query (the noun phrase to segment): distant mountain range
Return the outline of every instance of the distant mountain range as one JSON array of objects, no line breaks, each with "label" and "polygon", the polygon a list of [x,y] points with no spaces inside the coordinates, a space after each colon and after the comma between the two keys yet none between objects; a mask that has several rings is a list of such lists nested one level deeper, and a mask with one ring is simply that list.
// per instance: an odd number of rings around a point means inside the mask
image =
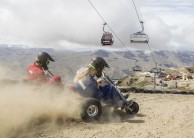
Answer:
[{"label": "distant mountain range", "polygon": [[171,51],[153,51],[152,55],[144,51],[139,50],[129,51],[107,51],[103,50],[78,52],[72,51],[62,50],[58,50],[47,48],[26,48],[14,47],[0,46],[0,65],[8,68],[14,72],[10,72],[13,77],[17,76],[17,78],[24,76],[26,67],[29,63],[33,62],[37,54],[38,53],[44,51],[50,53],[56,61],[55,63],[50,63],[50,70],[54,73],[59,75],[67,81],[72,81],[73,76],[75,75],[77,70],[81,67],[87,66],[87,65],[93,57],[100,56],[105,58],[111,68],[107,71],[111,78],[115,78],[114,79],[123,77],[131,73],[134,66],[137,65],[142,67],[143,71],[148,71],[152,68],[156,67],[155,61],[157,63],[157,67],[161,68],[165,68],[183,66],[194,66],[194,51],[177,51],[179,52]]}]

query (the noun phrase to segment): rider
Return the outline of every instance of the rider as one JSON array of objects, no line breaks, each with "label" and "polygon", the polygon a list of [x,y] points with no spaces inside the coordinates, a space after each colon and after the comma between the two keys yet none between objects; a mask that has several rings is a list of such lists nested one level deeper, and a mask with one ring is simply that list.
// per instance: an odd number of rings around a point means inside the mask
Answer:
[{"label": "rider", "polygon": [[48,70],[48,66],[50,61],[55,62],[53,58],[46,52],[42,52],[40,53],[36,56],[35,61],[28,66],[26,72],[26,78],[24,80],[28,82],[30,79],[30,83],[32,79],[33,81],[38,82],[47,82],[51,84],[62,84],[57,82],[61,82],[61,78],[59,76],[55,75],[54,75]]},{"label": "rider", "polygon": [[82,70],[77,72],[77,74],[74,79],[74,86],[75,90],[79,92],[80,94],[81,95],[85,97],[91,97],[103,100],[104,101],[107,103],[112,105],[117,108],[120,107],[125,104],[116,88],[111,86],[110,84],[107,84],[103,86],[99,86],[99,83],[103,80],[99,78],[102,76],[102,72],[106,67],[109,68],[109,66],[105,60],[101,57],[97,57],[93,59],[92,60],[90,64],[89,63],[86,69]]}]

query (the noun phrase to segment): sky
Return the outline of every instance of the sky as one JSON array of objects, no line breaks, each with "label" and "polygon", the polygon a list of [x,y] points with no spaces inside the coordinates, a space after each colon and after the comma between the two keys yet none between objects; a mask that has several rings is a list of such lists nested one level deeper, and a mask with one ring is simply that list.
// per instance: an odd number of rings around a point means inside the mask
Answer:
[{"label": "sky", "polygon": [[[90,0],[90,2],[87,0],[0,0],[0,44],[18,45],[22,45],[25,47],[43,47],[56,48],[79,49],[96,49],[100,48],[109,49],[148,49],[148,44],[134,44],[130,43],[130,35],[141,30],[141,27],[132,0]],[[140,20],[144,21],[144,31],[149,37],[149,46],[154,50],[194,50],[194,0],[134,0]],[[114,42],[113,46],[105,47],[101,46],[100,42],[103,32],[103,24],[105,20],[109,27],[105,27],[105,30],[113,33],[114,38]],[[102,16],[97,13],[90,3],[91,2]]]}]

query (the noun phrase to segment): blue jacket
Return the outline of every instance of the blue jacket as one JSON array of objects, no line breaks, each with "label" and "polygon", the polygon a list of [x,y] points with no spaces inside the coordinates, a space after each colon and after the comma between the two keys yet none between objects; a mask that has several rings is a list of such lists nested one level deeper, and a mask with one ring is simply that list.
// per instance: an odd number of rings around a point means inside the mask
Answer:
[{"label": "blue jacket", "polygon": [[94,78],[94,76],[93,76],[89,74],[90,75],[88,75],[84,77],[80,80],[74,84],[74,86],[78,92],[79,92],[81,96],[87,97],[91,97],[100,99],[102,96],[102,92],[98,89],[97,82]]},{"label": "blue jacket", "polygon": [[112,85],[111,84],[107,84],[102,86],[98,89],[97,84],[97,82],[92,75],[87,75],[76,83],[75,82],[74,86],[78,92],[79,92],[81,96],[86,97],[91,97],[104,100],[112,104],[117,107],[121,107],[119,106],[123,101],[123,100],[116,88]]}]

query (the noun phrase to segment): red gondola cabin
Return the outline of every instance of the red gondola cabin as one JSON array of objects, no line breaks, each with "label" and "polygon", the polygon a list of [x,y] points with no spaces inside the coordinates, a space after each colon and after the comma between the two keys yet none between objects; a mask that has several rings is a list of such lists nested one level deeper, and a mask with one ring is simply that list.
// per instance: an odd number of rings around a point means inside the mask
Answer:
[{"label": "red gondola cabin", "polygon": [[104,33],[103,34],[101,40],[101,42],[102,46],[107,45],[112,45],[114,42],[112,33],[106,32]]}]

